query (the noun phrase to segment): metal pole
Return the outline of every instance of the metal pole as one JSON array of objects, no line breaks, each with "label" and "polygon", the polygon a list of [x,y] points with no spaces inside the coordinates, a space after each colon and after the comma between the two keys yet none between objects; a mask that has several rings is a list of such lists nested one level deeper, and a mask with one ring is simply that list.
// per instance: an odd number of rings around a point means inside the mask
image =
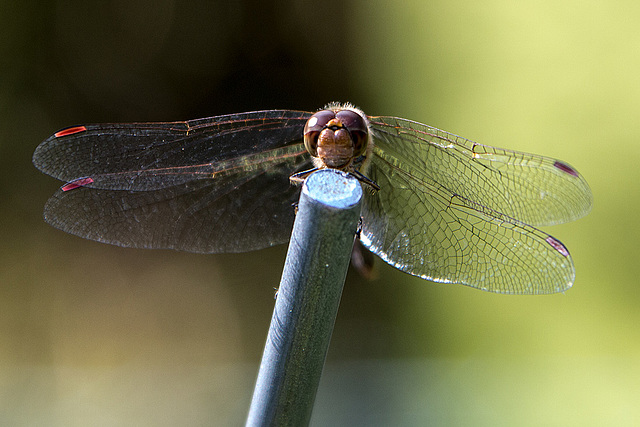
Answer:
[{"label": "metal pole", "polygon": [[277,298],[247,421],[247,426],[301,426],[308,425],[338,309],[361,209],[362,189],[357,179],[343,172],[330,169],[324,169],[310,175],[304,183]]}]

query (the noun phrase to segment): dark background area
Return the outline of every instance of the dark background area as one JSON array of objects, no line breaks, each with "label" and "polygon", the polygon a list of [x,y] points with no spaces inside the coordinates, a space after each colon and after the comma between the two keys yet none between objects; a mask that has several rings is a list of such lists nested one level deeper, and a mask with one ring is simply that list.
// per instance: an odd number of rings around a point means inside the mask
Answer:
[{"label": "dark background area", "polygon": [[482,2],[280,2],[72,1],[0,4],[0,403],[0,425],[236,425],[244,421],[273,306],[273,289],[278,284],[287,246],[247,254],[207,255],[125,249],[79,239],[47,226],[42,219],[43,204],[61,183],[39,173],[30,162],[36,145],[59,128],[82,123],[181,120],[277,107],[313,111],[332,101],[350,101],[372,115],[394,115],[419,121],[489,144],[565,159],[583,173],[594,189],[594,212],[578,222],[547,229],[569,247],[576,263],[577,284],[564,295],[521,297],[494,295],[461,286],[438,285],[408,276],[378,262],[376,280],[367,281],[350,271],[314,415],[315,425],[632,425],[640,418],[640,355],[637,222],[640,145],[639,8],[635,2]]}]

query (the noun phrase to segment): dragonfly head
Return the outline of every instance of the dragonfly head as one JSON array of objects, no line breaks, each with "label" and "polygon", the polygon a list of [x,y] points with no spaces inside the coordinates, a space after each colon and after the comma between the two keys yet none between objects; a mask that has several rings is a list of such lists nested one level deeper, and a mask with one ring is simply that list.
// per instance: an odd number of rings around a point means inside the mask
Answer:
[{"label": "dragonfly head", "polygon": [[307,151],[314,157],[320,159],[322,166],[331,168],[342,169],[348,168],[355,158],[365,153],[369,139],[369,133],[366,119],[355,110],[336,107],[319,111],[310,117],[304,128],[304,141]]}]

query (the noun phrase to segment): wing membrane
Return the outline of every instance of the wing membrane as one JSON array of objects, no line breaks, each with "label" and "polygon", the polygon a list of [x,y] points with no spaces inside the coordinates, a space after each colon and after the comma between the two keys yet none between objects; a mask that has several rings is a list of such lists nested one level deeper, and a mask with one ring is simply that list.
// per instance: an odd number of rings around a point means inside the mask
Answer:
[{"label": "wing membrane", "polygon": [[413,121],[390,117],[371,117],[371,123],[374,130],[376,146],[390,156],[400,160],[403,165],[411,166],[419,179],[424,177],[436,181],[448,191],[496,211],[535,226],[551,225],[575,220],[587,214],[591,208],[592,196],[587,183],[570,165],[552,158],[482,145],[457,136]]},{"label": "wing membrane", "polygon": [[552,293],[568,289],[574,281],[575,273],[572,260],[565,247],[555,238],[525,223],[547,224],[568,221],[587,214],[591,203],[591,193],[585,181],[569,166],[563,163],[563,171],[553,159],[479,145],[439,130],[403,119],[374,117],[371,121],[376,143],[368,176],[380,186],[381,191],[366,194],[363,210],[362,241],[374,252],[391,264],[408,273],[440,282],[460,283],[494,292],[522,294]]},{"label": "wing membrane", "polygon": [[44,172],[72,183],[61,188],[48,202],[45,208],[45,219],[52,225],[67,232],[90,239],[127,247],[168,248],[203,253],[248,251],[286,242],[289,237],[294,216],[292,204],[297,200],[299,189],[290,185],[288,178],[291,173],[311,167],[311,160],[301,141],[302,129],[309,114],[295,111],[263,111],[182,122],[111,125],[86,125],[79,132],[61,133],[44,141],[34,153],[34,164]]},{"label": "wing membrane", "polygon": [[60,180],[69,182],[79,178],[113,173],[140,172],[145,170],[175,168],[211,164],[240,159],[260,151],[266,151],[300,143],[302,136],[302,129],[311,113],[283,110],[269,110],[220,116],[181,122],[110,124],[87,125],[70,129],[82,128],[82,131],[67,134],[59,132],[51,136],[38,146],[33,157],[34,165],[43,172]]}]

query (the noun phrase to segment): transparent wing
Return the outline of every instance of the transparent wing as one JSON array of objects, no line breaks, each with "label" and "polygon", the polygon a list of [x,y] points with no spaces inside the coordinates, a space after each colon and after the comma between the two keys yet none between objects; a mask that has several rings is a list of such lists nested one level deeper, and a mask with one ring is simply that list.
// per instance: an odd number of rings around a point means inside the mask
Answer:
[{"label": "transparent wing", "polygon": [[289,183],[288,175],[310,167],[311,161],[301,141],[303,127],[310,114],[292,111],[263,111],[202,119],[185,122],[92,125],[80,126],[61,131],[44,141],[34,153],[34,163],[41,171],[68,182],[48,202],[45,208],[45,219],[52,225],[67,232],[90,239],[127,247],[168,248],[202,253],[248,251],[286,242],[289,237],[294,216],[293,202],[297,201],[299,189]]},{"label": "transparent wing", "polygon": [[586,214],[591,206],[591,193],[586,183],[575,170],[565,163],[548,158],[479,145],[447,133],[407,120],[374,116],[371,120],[376,144],[368,176],[380,186],[381,191],[367,194],[363,211],[363,229],[361,235],[364,244],[386,261],[405,272],[435,281],[459,283],[495,292],[521,294],[551,293],[566,290],[572,285],[575,275],[572,259],[563,244],[553,237],[525,223],[546,224],[568,221]]},{"label": "transparent wing", "polygon": [[575,220],[587,214],[591,209],[592,195],[587,183],[577,171],[566,163],[552,158],[487,146],[463,138],[416,122],[392,117],[372,117],[371,122],[375,135],[376,146],[385,153],[386,158],[394,158],[415,172],[417,179],[431,178],[452,193],[531,225],[538,226],[552,225]]}]

